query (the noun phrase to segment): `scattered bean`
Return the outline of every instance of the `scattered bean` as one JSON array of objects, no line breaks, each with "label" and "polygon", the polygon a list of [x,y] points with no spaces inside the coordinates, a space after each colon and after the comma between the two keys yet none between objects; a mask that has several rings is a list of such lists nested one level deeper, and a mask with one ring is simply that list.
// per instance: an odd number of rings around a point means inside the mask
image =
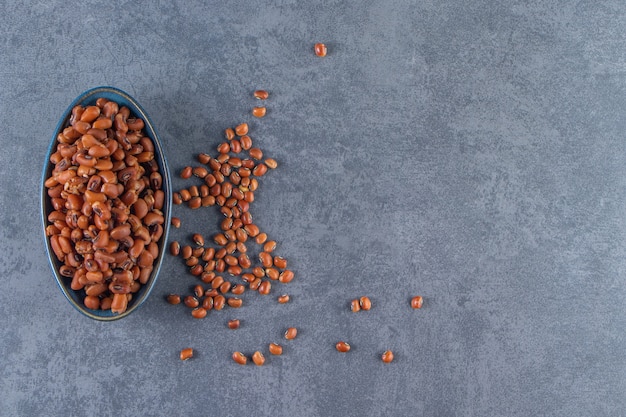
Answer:
[{"label": "scattered bean", "polygon": [[422,307],[423,303],[423,297],[421,296],[416,296],[411,299],[411,307],[414,309],[419,309]]},{"label": "scattered bean", "polygon": [[335,345],[337,351],[344,353],[348,352],[351,348],[351,347],[347,342],[341,341]]},{"label": "scattered bean", "polygon": [[291,327],[287,329],[284,335],[285,339],[290,340],[294,339],[297,335],[297,328],[293,327]]},{"label": "scattered bean", "polygon": [[326,56],[327,52],[327,48],[325,44],[321,43],[316,43],[314,46],[314,50],[315,54],[319,57],[323,57]]},{"label": "scattered bean", "polygon": [[281,345],[274,343],[270,343],[269,346],[269,350],[270,354],[275,355],[282,355],[283,349]]},{"label": "scattered bean", "polygon": [[194,353],[192,348],[186,348],[180,351],[180,359],[184,361],[189,359],[193,357],[193,353]]},{"label": "scattered bean", "polygon": [[263,354],[261,352],[257,351],[253,354],[252,359],[255,365],[260,366],[262,366],[265,362],[265,358]]},{"label": "scattered bean", "polygon": [[228,321],[228,328],[231,329],[238,329],[240,326],[240,320],[236,319],[234,319]]},{"label": "scattered bean", "polygon": [[361,309],[367,311],[371,309],[371,301],[368,297],[364,296],[359,299],[359,302]]},{"label": "scattered bean", "polygon": [[382,361],[385,363],[389,363],[393,361],[394,357],[393,351],[387,350],[381,356]]},{"label": "scattered bean", "polygon": [[237,363],[241,365],[245,365],[247,363],[247,359],[246,357],[243,353],[239,352],[234,352],[232,355],[232,359]]}]

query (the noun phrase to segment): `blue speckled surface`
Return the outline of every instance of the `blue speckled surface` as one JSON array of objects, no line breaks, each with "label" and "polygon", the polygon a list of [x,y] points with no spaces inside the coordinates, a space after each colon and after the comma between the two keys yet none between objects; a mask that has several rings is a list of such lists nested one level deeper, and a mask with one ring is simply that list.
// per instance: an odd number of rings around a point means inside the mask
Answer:
[{"label": "blue speckled surface", "polygon": [[[626,416],[626,221],[625,69],[626,4],[620,1],[538,2],[506,1],[274,2],[84,2],[75,5],[60,1],[0,3],[0,120],[3,151],[0,155],[0,276],[4,282],[0,297],[0,416],[72,415],[477,416]],[[39,220],[38,184],[49,137],[65,107],[81,92],[96,85],[114,85],[133,95],[151,116],[161,136],[173,174],[174,189],[188,185],[176,175],[199,152],[213,152],[225,128],[248,120],[253,139],[281,165],[263,178],[252,210],[258,225],[275,239],[298,276],[266,297],[245,293],[245,308],[211,313],[204,321],[193,320],[185,308],[168,306],[162,297],[169,292],[185,292],[196,282],[177,259],[167,258],[151,298],[135,314],[115,323],[97,323],[76,313],[57,288],[45,258]],[[283,357],[269,357],[265,367],[237,366],[229,359],[233,350],[264,350],[292,324],[300,329],[297,339],[286,343]],[[184,225],[170,236],[183,241],[195,230],[208,234],[217,229],[218,213],[174,208]],[[267,117],[252,121],[253,89],[270,90]],[[349,313],[350,299],[369,294],[375,307],[369,312]],[[425,296],[424,309],[415,312],[407,306],[413,293]],[[315,58],[311,46],[320,40],[330,47],[325,59]],[[190,345],[197,350],[194,359],[181,363],[177,352]],[[393,364],[383,365],[378,355],[389,348],[397,354]],[[353,351],[341,355],[333,349],[338,340],[350,341]],[[235,316],[242,320],[241,330],[229,331],[224,323]],[[275,295],[291,293],[292,303],[277,305]]]}]

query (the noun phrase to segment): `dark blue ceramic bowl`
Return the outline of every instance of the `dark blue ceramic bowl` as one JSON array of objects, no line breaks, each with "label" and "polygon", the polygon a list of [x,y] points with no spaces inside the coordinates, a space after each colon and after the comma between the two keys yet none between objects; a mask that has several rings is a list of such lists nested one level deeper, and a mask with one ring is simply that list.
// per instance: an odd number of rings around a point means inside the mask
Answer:
[{"label": "dark blue ceramic bowl", "polygon": [[[80,95],[71,103],[63,114],[52,136],[44,164],[41,185],[41,219],[43,224],[45,245],[48,259],[57,283],[65,297],[74,308],[83,314],[93,319],[103,321],[111,321],[120,319],[127,316],[136,310],[149,296],[156,282],[166,250],[166,246],[171,218],[172,192],[169,172],[162,146],[153,123],[146,113],[136,100],[126,93],[116,88],[104,86],[94,88],[86,91]],[[159,244],[159,257],[154,261],[152,273],[148,281],[133,297],[124,313],[116,315],[109,310],[92,310],[85,307],[83,301],[85,295],[83,290],[75,291],[70,288],[71,279],[61,275],[59,269],[62,265],[56,257],[51,247],[50,241],[45,232],[45,228],[49,223],[47,219],[49,214],[53,209],[44,184],[54,167],[50,160],[50,156],[56,151],[57,137],[68,124],[72,109],[77,105],[87,106],[94,105],[99,98],[104,98],[117,102],[120,107],[125,106],[129,108],[132,114],[143,119],[145,124],[144,131],[153,141],[155,149],[155,156],[163,181],[162,188],[165,194],[163,212],[165,220],[163,226],[164,231]]]}]

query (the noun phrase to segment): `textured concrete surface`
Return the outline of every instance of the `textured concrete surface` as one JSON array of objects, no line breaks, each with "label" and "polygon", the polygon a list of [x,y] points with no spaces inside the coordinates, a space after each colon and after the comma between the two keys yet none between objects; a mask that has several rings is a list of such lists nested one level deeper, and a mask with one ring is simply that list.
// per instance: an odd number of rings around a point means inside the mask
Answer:
[{"label": "textured concrete surface", "polygon": [[[226,415],[265,416],[626,416],[626,144],[624,140],[626,97],[626,4],[622,1],[435,1],[343,2],[254,1],[68,2],[0,2],[0,141],[0,220],[0,318],[0,416]],[[213,151],[226,127],[249,120],[254,138],[281,166],[263,178],[253,209],[257,223],[279,242],[279,251],[298,275],[289,286],[276,285],[272,296],[245,295],[245,308],[212,313],[202,322],[191,318],[185,308],[168,306],[162,297],[169,292],[186,292],[195,282],[178,259],[168,258],[152,296],[140,310],[121,322],[96,323],[74,312],[57,288],[44,255],[38,197],[41,168],[50,137],[60,114],[77,94],[96,85],[114,85],[134,95],[153,118],[163,140],[178,189],[188,184],[175,175],[201,151]],[[286,344],[283,357],[270,357],[265,367],[237,366],[229,359],[234,349],[250,353],[277,339],[291,324],[301,329],[297,339]],[[218,215],[212,210],[193,212],[176,206],[184,225],[170,236],[184,241],[194,230],[209,234],[217,228]],[[266,119],[251,120],[252,91],[260,87],[271,91]],[[375,305],[369,313],[349,313],[348,301],[366,293]],[[424,309],[412,312],[407,303],[412,294],[424,295]],[[314,57],[311,46],[320,40],[330,47],[325,59]],[[181,363],[177,353],[187,345],[196,348],[196,358]],[[396,362],[384,366],[378,355],[388,348],[396,353]],[[348,340],[354,348],[346,355],[333,350],[337,340]],[[235,316],[242,320],[242,329],[230,332],[224,323]],[[275,295],[290,292],[292,303],[278,306]]]}]

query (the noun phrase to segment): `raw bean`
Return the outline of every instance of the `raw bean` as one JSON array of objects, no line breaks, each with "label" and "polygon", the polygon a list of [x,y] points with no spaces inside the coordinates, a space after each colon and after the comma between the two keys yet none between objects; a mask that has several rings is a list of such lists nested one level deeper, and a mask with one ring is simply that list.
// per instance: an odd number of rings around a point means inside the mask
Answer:
[{"label": "raw bean", "polygon": [[230,290],[232,294],[239,295],[243,294],[245,291],[245,286],[240,284],[236,284],[232,286],[231,290]]},{"label": "raw bean", "polygon": [[262,281],[258,288],[258,290],[259,294],[263,295],[267,295],[270,293],[271,289],[271,282],[269,281]]},{"label": "raw bean", "polygon": [[175,241],[172,241],[170,245],[170,251],[171,255],[176,256],[178,256],[180,253],[180,246],[179,242]]},{"label": "raw bean", "polygon": [[259,254],[259,259],[262,264],[265,268],[268,268],[273,266],[273,260],[271,256],[268,252],[264,251]]},{"label": "raw bean", "polygon": [[325,57],[327,53],[327,47],[322,43],[316,43],[314,46],[314,50],[315,54],[319,57]]},{"label": "raw bean", "polygon": [[196,307],[198,308],[193,309],[191,313],[192,317],[199,319],[205,318],[207,315],[207,310],[201,307]]},{"label": "raw bean", "polygon": [[287,329],[284,335],[285,339],[290,340],[294,339],[297,335],[297,328],[293,327],[291,327]]},{"label": "raw bean", "polygon": [[266,233],[262,232],[257,235],[255,239],[256,243],[260,245],[265,243],[268,237]]},{"label": "raw bean", "polygon": [[186,245],[181,248],[181,252],[180,252],[183,259],[187,260],[192,256],[193,250],[190,245]]},{"label": "raw bean", "polygon": [[265,271],[265,275],[272,280],[278,280],[280,276],[280,275],[279,271],[275,268],[266,268]]},{"label": "raw bean", "polygon": [[255,117],[264,117],[267,112],[267,110],[266,108],[261,106],[257,106],[252,108],[252,115]]},{"label": "raw bean", "polygon": [[189,179],[192,175],[193,171],[191,166],[186,166],[181,172],[180,174],[181,178],[185,179]]},{"label": "raw bean", "polygon": [[387,350],[381,356],[382,361],[385,363],[390,363],[393,361],[394,357],[393,351]]},{"label": "raw bean", "polygon": [[277,245],[277,244],[275,241],[271,240],[265,243],[263,247],[263,251],[269,253],[275,250]]},{"label": "raw bean", "polygon": [[367,311],[371,309],[371,301],[368,297],[364,296],[359,299],[359,304],[361,309]]},{"label": "raw bean", "polygon": [[423,303],[423,297],[421,296],[416,296],[411,299],[411,307],[414,309],[419,309],[422,307]]},{"label": "raw bean", "polygon": [[279,280],[281,283],[288,283],[292,281],[294,277],[294,273],[290,270],[286,270],[280,273]]},{"label": "raw bean", "polygon": [[176,217],[172,217],[171,222],[172,226],[176,228],[180,228],[181,222],[180,218]]},{"label": "raw bean", "polygon": [[199,306],[199,302],[197,298],[192,296],[186,296],[184,299],[184,303],[187,307],[191,308],[195,308]]},{"label": "raw bean", "polygon": [[194,353],[192,348],[186,348],[180,351],[180,360],[186,361],[187,360],[193,357],[193,353]]},{"label": "raw bean", "polygon": [[348,352],[351,348],[349,344],[346,342],[341,341],[336,344],[336,350],[340,352],[344,353]]},{"label": "raw bean", "polygon": [[261,160],[263,157],[263,153],[261,149],[256,147],[250,149],[249,152],[250,157],[251,157],[257,160]]},{"label": "raw bean", "polygon": [[204,290],[201,285],[197,285],[194,287],[194,291],[193,291],[196,298],[199,298],[203,296],[205,291]]},{"label": "raw bean", "polygon": [[172,305],[175,305],[180,304],[181,300],[180,296],[175,294],[169,294],[167,297],[167,302]]},{"label": "raw bean", "polygon": [[284,269],[287,267],[287,260],[284,258],[279,256],[275,256],[273,260],[274,264],[277,268]]},{"label": "raw bean", "polygon": [[236,319],[234,319],[228,321],[228,328],[231,329],[238,329],[240,326],[240,320]]},{"label": "raw bean", "polygon": [[275,159],[269,158],[264,161],[264,162],[267,167],[271,169],[276,169],[278,165],[277,161]]},{"label": "raw bean", "polygon": [[223,309],[224,305],[225,305],[226,301],[225,297],[221,295],[218,295],[214,297],[214,308],[215,310],[219,310]]},{"label": "raw bean", "polygon": [[255,365],[260,366],[261,366],[265,363],[265,359],[262,353],[258,351],[257,351],[253,354],[252,359]]},{"label": "raw bean", "polygon": [[231,297],[227,299],[227,303],[230,307],[235,308],[239,308],[242,306],[243,302],[244,301],[240,298],[235,297]]},{"label": "raw bean", "polygon": [[237,136],[242,136],[247,134],[248,132],[248,124],[246,123],[241,123],[235,128],[235,132]]},{"label": "raw bean", "polygon": [[270,354],[275,355],[282,355],[283,349],[281,345],[274,343],[270,343],[269,346],[269,350]]},{"label": "raw bean", "polygon": [[252,170],[252,174],[255,176],[259,177],[265,175],[268,169],[266,165],[262,163],[260,163]]},{"label": "raw bean", "polygon": [[244,353],[239,352],[235,352],[232,354],[232,358],[237,364],[244,365],[247,363],[247,359],[245,355],[242,354]]},{"label": "raw bean", "polygon": [[196,245],[200,246],[204,246],[205,241],[202,235],[198,233],[194,233],[196,234],[193,234],[192,239]]},{"label": "raw bean", "polygon": [[253,95],[254,95],[254,97],[260,100],[265,100],[269,97],[269,93],[267,91],[263,90],[256,90]]},{"label": "raw bean", "polygon": [[284,304],[290,301],[290,296],[286,294],[284,294],[278,297],[278,303],[283,304]]},{"label": "raw bean", "polygon": [[361,310],[359,300],[355,299],[351,301],[351,306],[350,308],[352,312],[357,312]]},{"label": "raw bean", "polygon": [[252,141],[250,137],[247,135],[242,135],[240,139],[240,143],[243,150],[247,150],[251,149],[252,145]]}]

